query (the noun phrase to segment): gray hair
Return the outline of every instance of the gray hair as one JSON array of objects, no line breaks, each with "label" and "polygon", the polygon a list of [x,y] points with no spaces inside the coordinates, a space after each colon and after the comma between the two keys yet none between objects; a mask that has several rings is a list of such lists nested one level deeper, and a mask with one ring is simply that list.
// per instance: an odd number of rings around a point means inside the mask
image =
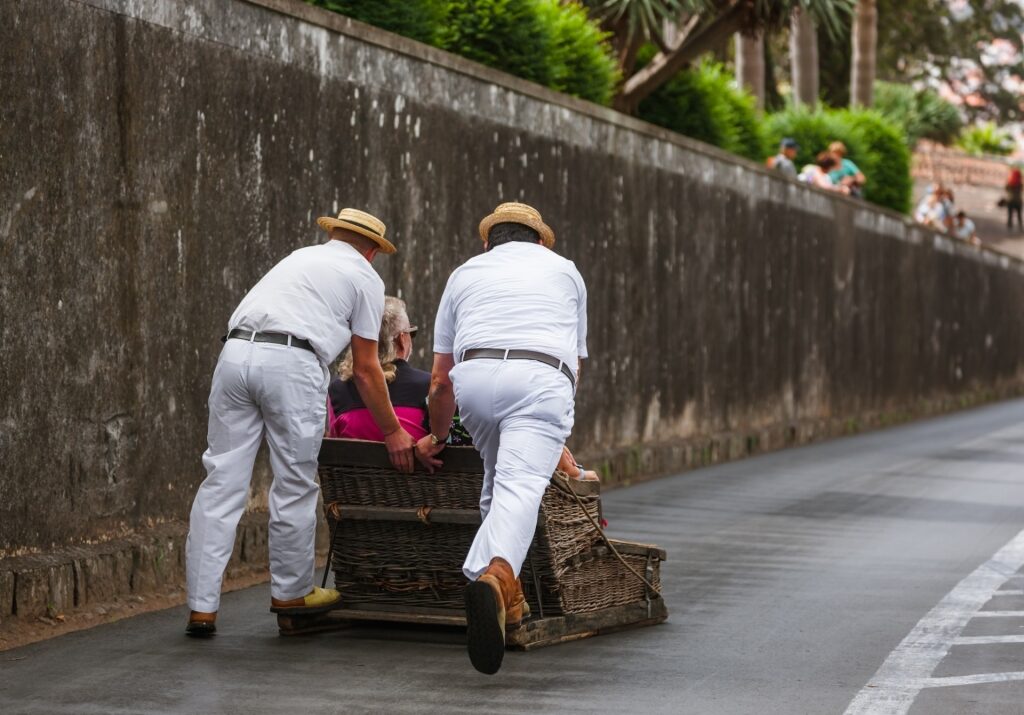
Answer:
[{"label": "gray hair", "polygon": [[[397,351],[395,345],[395,339],[411,325],[407,314],[405,301],[393,296],[386,296],[381,326],[378,338],[378,357],[387,382],[392,382],[395,378],[397,369],[394,362],[397,357]],[[353,374],[353,361],[351,347],[345,351],[337,366],[337,372],[342,381],[349,381]]]}]

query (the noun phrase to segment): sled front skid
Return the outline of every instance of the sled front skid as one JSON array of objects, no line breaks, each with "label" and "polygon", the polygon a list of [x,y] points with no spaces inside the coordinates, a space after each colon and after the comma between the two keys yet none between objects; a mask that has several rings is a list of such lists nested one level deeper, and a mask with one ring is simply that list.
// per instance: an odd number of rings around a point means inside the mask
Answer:
[{"label": "sled front skid", "polygon": [[[542,618],[535,617],[507,633],[507,645],[509,649],[525,651],[627,629],[657,624],[667,619],[668,613],[663,599],[656,597],[649,601],[643,601],[589,612]],[[279,633],[288,636],[348,629],[363,623],[382,622],[465,627],[465,617],[457,612],[445,613],[423,609],[417,612],[395,611],[361,608],[342,608],[323,614],[300,616],[278,615]]]}]

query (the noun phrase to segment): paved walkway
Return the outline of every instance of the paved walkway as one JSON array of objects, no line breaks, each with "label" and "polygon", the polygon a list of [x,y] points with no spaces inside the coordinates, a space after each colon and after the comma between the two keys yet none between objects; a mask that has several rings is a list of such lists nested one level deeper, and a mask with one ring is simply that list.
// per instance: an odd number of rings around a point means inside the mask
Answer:
[{"label": "paved walkway", "polygon": [[218,636],[210,642],[189,641],[181,634],[185,613],[181,608],[155,613],[0,654],[0,712],[60,714],[165,713],[582,713],[819,714],[835,713],[1020,714],[1024,695],[1024,578],[1018,571],[1024,547],[1024,401],[1013,401],[918,424],[727,464],[612,492],[605,498],[614,536],[659,542],[670,554],[663,573],[671,620],[663,625],[525,653],[510,653],[498,676],[480,676],[468,665],[460,632],[369,629],[290,639],[277,637],[266,585],[225,597]]}]

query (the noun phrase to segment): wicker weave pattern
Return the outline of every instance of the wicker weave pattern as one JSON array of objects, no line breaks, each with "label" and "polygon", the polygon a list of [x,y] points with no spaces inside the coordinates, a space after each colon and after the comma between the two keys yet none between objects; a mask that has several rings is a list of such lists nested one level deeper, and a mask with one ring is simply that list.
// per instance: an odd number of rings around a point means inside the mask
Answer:
[{"label": "wicker weave pattern", "polygon": [[321,465],[319,471],[325,503],[339,502],[348,505],[417,508],[423,506],[475,510],[479,508],[482,477],[480,473],[447,472],[432,476],[418,475],[410,476],[377,468],[365,467]]},{"label": "wicker weave pattern", "polygon": [[336,534],[332,563],[336,585],[348,600],[427,607],[459,609],[463,607],[462,592],[467,582],[460,568],[476,531],[471,527],[445,524],[424,525],[418,522],[356,521],[342,520]]},{"label": "wicker weave pattern", "polygon": [[[560,581],[562,607],[565,613],[579,613],[644,601],[648,596],[645,585],[634,576],[609,554],[604,554],[599,557],[586,561],[575,568],[567,569]],[[625,560],[640,573],[644,573],[648,560],[642,556],[629,554],[624,556]],[[660,588],[660,569],[654,568],[652,585]]]}]

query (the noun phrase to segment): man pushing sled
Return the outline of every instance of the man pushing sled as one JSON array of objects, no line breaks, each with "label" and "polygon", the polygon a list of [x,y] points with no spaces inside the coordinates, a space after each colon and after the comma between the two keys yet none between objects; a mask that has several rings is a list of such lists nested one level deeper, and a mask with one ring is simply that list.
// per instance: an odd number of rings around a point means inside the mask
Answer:
[{"label": "man pushing sled", "polygon": [[326,413],[328,366],[351,343],[355,380],[361,396],[384,435],[392,465],[401,472],[412,473],[414,441],[396,418],[376,352],[385,296],[383,282],[370,265],[378,253],[393,254],[397,249],[385,238],[385,225],[372,215],[346,207],[337,218],[323,217],[317,221],[331,238],[323,244],[299,249],[273,267],[248,293],[230,318],[227,335],[213,376],[209,402],[208,447],[202,458],[208,474],[198,491],[191,511],[186,553],[188,601],[191,611],[186,632],[194,637],[214,634],[222,577],[232,551],[236,528],[245,506],[257,450],[266,436],[274,478],[269,493],[269,539],[272,609],[280,613],[308,614],[328,611],[340,603],[339,591],[314,587],[314,544],[318,488],[315,478]]},{"label": "man pushing sled", "polygon": [[462,568],[470,582],[465,591],[468,654],[475,669],[490,675],[502,666],[506,629],[519,625],[528,611],[518,576],[534,535],[541,500],[573,426],[575,389],[581,360],[586,358],[586,287],[574,264],[551,251],[556,237],[534,208],[520,203],[504,203],[482,221],[478,229],[486,251],[458,267],[449,278],[437,312],[429,408],[431,433],[417,444],[418,457],[430,468],[437,467],[456,407],[482,458],[485,476],[479,505],[483,520]]}]

